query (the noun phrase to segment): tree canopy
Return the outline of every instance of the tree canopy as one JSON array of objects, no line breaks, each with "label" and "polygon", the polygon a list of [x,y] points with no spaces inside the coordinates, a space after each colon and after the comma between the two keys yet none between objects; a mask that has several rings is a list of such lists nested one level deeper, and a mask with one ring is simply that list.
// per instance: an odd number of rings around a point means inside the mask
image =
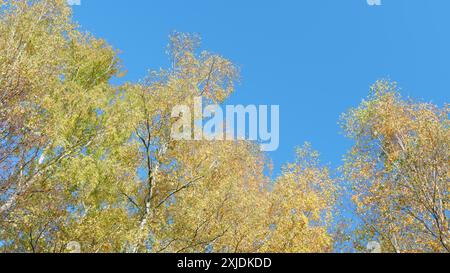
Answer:
[{"label": "tree canopy", "polygon": [[374,85],[369,99],[343,116],[343,128],[354,141],[354,146],[346,157],[342,179],[319,161],[319,154],[307,143],[297,149],[295,162],[286,164],[278,177],[272,176],[270,160],[258,147],[257,143],[243,140],[231,141],[188,141],[171,139],[171,127],[178,120],[170,114],[176,105],[192,105],[194,98],[200,96],[210,103],[219,104],[225,102],[233,92],[239,77],[239,69],[225,57],[200,50],[200,39],[197,35],[175,32],[170,35],[167,53],[171,66],[150,72],[141,82],[113,85],[111,80],[124,74],[118,52],[103,40],[82,31],[71,19],[71,10],[65,0],[42,0],[24,1],[0,0],[0,252],[71,252],[74,241],[86,252],[332,252],[338,240],[334,228],[343,178],[352,185],[353,200],[362,223],[356,231],[359,242],[378,238],[386,252],[450,252],[449,213],[449,137],[448,108],[401,99],[393,83],[381,80]]}]

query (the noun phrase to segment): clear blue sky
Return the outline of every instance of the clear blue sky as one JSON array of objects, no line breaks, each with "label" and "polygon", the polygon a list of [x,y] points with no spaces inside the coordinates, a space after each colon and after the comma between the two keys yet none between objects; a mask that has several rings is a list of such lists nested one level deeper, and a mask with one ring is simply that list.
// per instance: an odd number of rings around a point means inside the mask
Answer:
[{"label": "clear blue sky", "polygon": [[403,90],[403,95],[434,102],[441,106],[448,101],[450,74],[450,0],[382,0],[382,6],[369,6],[365,0],[191,0],[130,0],[126,1],[82,0],[81,6],[74,6],[75,18],[85,30],[105,39],[116,48],[122,51],[121,57],[128,72],[125,80],[136,81],[144,77],[148,70],[166,66],[168,62],[164,53],[168,35],[173,31],[200,33],[203,39],[203,48],[221,54],[235,62],[242,69],[242,82],[229,102],[233,104],[280,104],[280,149],[270,154],[277,169],[285,162],[293,160],[295,147],[309,140],[322,155],[322,161],[335,167],[340,165],[342,156],[352,143],[341,134],[337,123],[341,113],[358,104],[367,96],[370,85],[377,79],[387,77],[398,82]]}]

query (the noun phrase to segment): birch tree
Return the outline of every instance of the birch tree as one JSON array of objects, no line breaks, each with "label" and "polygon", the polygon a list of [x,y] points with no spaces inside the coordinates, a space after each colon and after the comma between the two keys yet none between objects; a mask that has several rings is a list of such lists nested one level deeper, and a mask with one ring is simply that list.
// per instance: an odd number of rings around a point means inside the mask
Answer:
[{"label": "birch tree", "polygon": [[448,114],[448,106],[440,108],[432,104],[405,100],[400,97],[396,84],[388,81],[378,81],[372,88],[370,97],[357,108],[350,111],[344,116],[344,129],[356,142],[346,159],[345,170],[347,178],[353,183],[354,199],[363,224],[363,237],[367,239],[376,239],[382,242],[382,249],[387,252],[449,252],[450,234],[449,227],[450,199],[449,166],[449,152],[450,136]]}]

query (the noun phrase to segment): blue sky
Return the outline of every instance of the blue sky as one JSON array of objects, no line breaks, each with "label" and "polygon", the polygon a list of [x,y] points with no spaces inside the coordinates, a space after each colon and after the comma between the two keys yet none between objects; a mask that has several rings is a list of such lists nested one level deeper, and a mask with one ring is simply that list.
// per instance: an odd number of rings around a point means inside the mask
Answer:
[{"label": "blue sky", "polygon": [[268,155],[274,160],[276,171],[284,162],[293,160],[295,147],[308,140],[322,155],[322,161],[336,167],[340,165],[342,156],[352,143],[343,136],[337,123],[341,114],[351,107],[357,106],[368,93],[369,87],[375,80],[387,77],[398,82],[403,91],[402,95],[436,103],[441,106],[448,101],[450,74],[450,0],[382,0],[382,6],[369,6],[365,0],[192,0],[131,0],[127,1],[83,0],[80,6],[74,6],[74,16],[83,29],[105,39],[121,52],[121,57],[128,72],[124,80],[135,81],[143,78],[149,70],[167,66],[168,62],[165,50],[169,33],[174,31],[199,33],[203,38],[203,49],[221,54],[240,66],[242,73],[242,80],[229,104],[280,104],[280,149]]}]

